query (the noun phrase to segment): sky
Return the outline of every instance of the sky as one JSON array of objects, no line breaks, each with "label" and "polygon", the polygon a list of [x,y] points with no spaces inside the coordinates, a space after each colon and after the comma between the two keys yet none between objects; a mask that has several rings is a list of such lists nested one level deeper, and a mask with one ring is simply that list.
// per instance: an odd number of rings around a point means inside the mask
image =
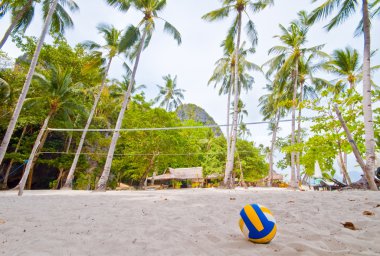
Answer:
[{"label": "sky", "polygon": [[[144,84],[148,87],[145,92],[147,99],[153,99],[158,93],[157,84],[164,85],[162,77],[169,74],[178,76],[177,83],[178,87],[185,90],[185,98],[184,103],[193,103],[205,109],[214,119],[219,124],[226,124],[226,110],[227,96],[218,96],[218,91],[211,85],[207,85],[214,69],[214,63],[224,55],[219,45],[225,37],[232,19],[210,23],[201,19],[202,15],[221,6],[220,0],[167,0],[167,6],[160,16],[167,20],[177,28],[182,36],[182,43],[179,47],[171,36],[163,32],[163,22],[158,21],[150,46],[142,53],[136,77],[137,84]],[[126,13],[122,13],[115,9],[106,5],[103,0],[76,0],[81,10],[71,15],[75,24],[75,28],[66,32],[66,37],[69,44],[73,46],[88,39],[102,44],[102,37],[97,31],[96,26],[100,23],[111,24],[121,30],[132,24],[137,24],[143,14],[132,9]],[[259,40],[255,54],[247,58],[260,66],[272,57],[268,55],[268,50],[272,47],[281,43],[274,36],[280,34],[279,23],[287,27],[290,22],[297,18],[297,13],[301,10],[311,11],[323,1],[311,4],[311,0],[275,0],[275,5],[257,14],[250,15],[257,28]],[[338,28],[328,33],[323,27],[327,20],[318,23],[310,29],[307,46],[325,44],[323,51],[330,53],[335,49],[341,49],[347,46],[355,47],[361,54],[363,47],[363,37],[354,38],[353,34],[360,17],[359,13],[348,20]],[[259,112],[258,101],[259,97],[266,93],[264,89],[266,81],[262,74],[254,72],[255,84],[250,92],[241,94],[249,115],[243,119],[246,123],[262,121],[262,117]],[[262,144],[269,147],[271,137],[266,125],[260,125],[248,126],[252,134],[251,138],[257,145]],[[380,18],[376,18],[373,23],[372,32],[372,49],[380,48]],[[124,56],[119,56],[111,67],[110,78],[120,78],[124,73],[122,66]],[[36,36],[40,34],[42,21],[38,12],[26,34]],[[21,53],[10,40],[2,49],[15,59]],[[285,136],[290,133],[290,123],[282,123],[279,136]],[[0,22],[0,34],[3,34],[9,23],[9,17],[5,16]],[[352,156],[349,160],[349,165],[353,171],[359,171]],[[373,65],[380,64],[380,53],[371,60]],[[380,77],[377,73],[373,79],[376,83],[380,85]],[[46,42],[51,42],[51,38],[47,38]],[[277,160],[281,157],[277,152]],[[310,124],[304,123],[305,128]]]}]

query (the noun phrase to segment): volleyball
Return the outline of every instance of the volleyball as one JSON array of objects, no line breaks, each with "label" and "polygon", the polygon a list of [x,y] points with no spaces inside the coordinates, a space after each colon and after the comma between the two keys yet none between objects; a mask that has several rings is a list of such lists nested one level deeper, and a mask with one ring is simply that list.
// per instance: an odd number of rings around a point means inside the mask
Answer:
[{"label": "volleyball", "polygon": [[275,219],[269,209],[265,207],[258,204],[250,204],[252,205],[247,205],[241,210],[240,215],[239,226],[242,232],[247,239],[252,242],[261,244],[268,243],[275,237],[277,229]]}]

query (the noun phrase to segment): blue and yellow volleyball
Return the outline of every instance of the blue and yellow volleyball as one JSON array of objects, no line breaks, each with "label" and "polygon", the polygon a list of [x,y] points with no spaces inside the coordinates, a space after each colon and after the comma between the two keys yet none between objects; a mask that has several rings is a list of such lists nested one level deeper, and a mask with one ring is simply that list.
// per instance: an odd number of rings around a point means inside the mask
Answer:
[{"label": "blue and yellow volleyball", "polygon": [[265,207],[258,204],[250,204],[252,205],[247,205],[241,210],[240,215],[239,226],[242,232],[247,239],[252,242],[261,244],[268,243],[275,237],[277,229],[275,219],[269,209]]}]

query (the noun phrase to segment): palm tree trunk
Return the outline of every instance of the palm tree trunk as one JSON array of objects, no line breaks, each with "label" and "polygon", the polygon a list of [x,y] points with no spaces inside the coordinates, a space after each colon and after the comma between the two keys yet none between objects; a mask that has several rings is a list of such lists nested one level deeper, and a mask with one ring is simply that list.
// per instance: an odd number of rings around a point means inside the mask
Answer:
[{"label": "palm tree trunk", "polygon": [[[292,116],[291,145],[294,146],[295,144],[295,121],[297,96],[298,82],[298,58],[296,58],[295,62],[295,68],[293,92]],[[294,150],[292,150],[291,155],[291,170],[290,185],[292,188],[296,188],[297,186],[295,168],[295,154]]]},{"label": "palm tree trunk", "polygon": [[341,164],[343,175],[347,184],[347,185],[351,185],[351,183],[352,183],[349,175],[345,165],[344,162],[343,154],[342,154],[340,142],[338,142],[339,152],[338,151],[339,160]]},{"label": "palm tree trunk", "polygon": [[364,172],[366,167],[365,163],[354,140],[352,135],[345,122],[339,110],[337,105],[335,103],[334,107],[338,118],[346,134],[348,140],[353,150],[353,152],[355,156],[358,163]]},{"label": "palm tree trunk", "polygon": [[37,137],[31,153],[29,158],[23,175],[18,185],[19,187],[19,191],[18,196],[22,196],[24,188],[32,166],[34,161],[33,161],[37,152],[39,149],[41,141],[42,138],[48,125],[50,119],[54,111],[50,111],[43,124]]},{"label": "palm tree trunk", "polygon": [[32,164],[30,168],[29,176],[27,182],[27,189],[30,190],[31,190],[32,186],[33,176],[34,171],[34,167],[38,158],[38,154],[40,149],[42,149],[47,138],[48,134],[49,131],[48,131],[44,132],[44,133],[40,143],[39,148],[35,155],[33,159]]},{"label": "palm tree trunk", "polygon": [[[299,106],[298,114],[298,118],[297,139],[297,143],[301,143],[301,136],[302,132],[301,127],[302,107],[301,105],[303,100],[303,85],[301,82],[300,87],[300,93],[299,102],[298,106]],[[301,170],[300,163],[300,152],[297,151],[296,156],[296,168],[297,172],[296,174],[297,182],[300,182],[301,180],[300,174]]]},{"label": "palm tree trunk", "polygon": [[59,0],[54,0],[51,4],[48,14],[46,18],[42,32],[32,59],[31,63],[22,91],[20,95],[15,109],[1,144],[0,151],[0,165],[1,165],[12,135],[20,113],[31,83],[37,63],[42,46],[50,25],[53,13],[55,11],[58,1]]},{"label": "palm tree trunk", "polygon": [[269,165],[270,169],[269,178],[269,186],[272,186],[273,180],[273,171],[274,173],[273,164],[273,156],[274,152],[277,133],[280,117],[280,112],[281,111],[277,110],[276,117],[275,126],[273,130],[272,135],[271,145],[269,157]]},{"label": "palm tree trunk", "polygon": [[[7,189],[8,186],[7,185],[8,180],[11,168],[14,162],[13,158],[10,162],[8,167],[5,173],[5,175],[1,189]],[[27,124],[23,129],[22,133],[16,146],[14,153],[17,153],[21,144],[21,142],[25,134],[27,129]]]},{"label": "palm tree trunk", "polygon": [[370,61],[371,50],[370,43],[370,24],[368,8],[368,0],[363,0],[363,27],[364,33],[363,74],[363,105],[364,125],[365,135],[366,157],[366,163],[364,173],[368,183],[371,190],[377,191],[378,189],[374,181],[375,161],[375,142],[374,135],[373,118],[373,114],[371,100],[371,84]]},{"label": "palm tree trunk", "polygon": [[16,16],[14,19],[12,19],[11,23],[0,42],[0,49],[2,49],[8,38],[17,24],[21,20],[24,15],[28,10],[32,6],[33,0],[29,0],[27,4],[24,5],[24,6]]},{"label": "palm tree trunk", "polygon": [[231,84],[228,92],[227,107],[227,128],[226,126],[227,132],[226,136],[227,144],[227,159],[230,151],[230,111],[231,97],[233,82],[233,75],[231,78]]},{"label": "palm tree trunk", "polygon": [[[348,161],[348,156],[347,152],[343,152],[343,161],[340,161],[342,166],[342,169],[344,180],[348,185],[348,181],[346,175],[345,177],[345,172],[346,172],[348,176],[348,164],[347,159]],[[350,89],[353,90],[354,90],[355,86],[354,82],[350,81],[349,83],[350,85]],[[354,104],[351,104],[349,107],[349,108],[352,112],[354,108]],[[350,178],[348,178],[350,180],[350,184],[351,182]]]},{"label": "palm tree trunk", "polygon": [[228,157],[226,165],[224,181],[224,185],[228,188],[231,188],[233,183],[231,175],[234,165],[234,156],[236,144],[237,136],[237,123],[239,95],[238,83],[239,83],[238,67],[239,59],[239,52],[241,32],[241,20],[242,18],[241,11],[239,11],[238,18],[238,30],[237,41],[235,49],[236,53],[234,76],[235,85],[234,86],[235,91],[234,104],[234,109],[232,129],[231,143],[230,148],[230,152],[228,153]]},{"label": "palm tree trunk", "polygon": [[112,60],[112,56],[109,60],[104,77],[103,78],[101,86],[97,95],[94,102],[91,110],[86,124],[79,143],[75,156],[64,186],[63,189],[72,189],[72,184],[74,176],[74,174],[84,143],[86,136],[94,115],[104,87],[106,83],[106,79],[111,65]]},{"label": "palm tree trunk", "polygon": [[142,53],[143,47],[147,33],[147,29],[145,26],[143,35],[139,47],[134,66],[130,82],[128,88],[127,92],[125,94],[121,109],[118,117],[116,125],[115,130],[113,134],[104,169],[96,188],[96,191],[106,191],[106,187],[110,172],[114,153],[119,135],[121,126],[125,111],[129,102],[129,100],[134,82],[136,73],[138,66],[141,53]]},{"label": "palm tree trunk", "polygon": [[242,165],[239,153],[237,155],[239,163],[240,175],[239,181],[240,185],[242,185],[246,190],[248,187],[244,179],[244,177]]}]

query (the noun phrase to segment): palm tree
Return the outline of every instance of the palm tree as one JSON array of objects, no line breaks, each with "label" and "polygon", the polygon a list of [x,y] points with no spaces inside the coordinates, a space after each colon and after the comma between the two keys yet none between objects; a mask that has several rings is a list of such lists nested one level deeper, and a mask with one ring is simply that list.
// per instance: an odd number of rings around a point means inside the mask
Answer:
[{"label": "palm tree", "polygon": [[19,196],[22,195],[29,173],[31,174],[30,179],[32,178],[32,170],[38,156],[37,153],[43,146],[48,134],[47,128],[50,120],[58,113],[62,112],[65,118],[69,119],[74,116],[73,110],[83,111],[82,107],[78,103],[77,95],[81,93],[79,89],[80,84],[73,84],[71,76],[71,70],[65,69],[61,67],[51,67],[51,77],[49,78],[39,74],[35,74],[34,78],[43,89],[43,96],[32,98],[30,101],[36,104],[41,109],[48,108],[48,113],[39,132],[27,163],[23,176],[19,183]]},{"label": "palm tree", "polygon": [[269,163],[269,186],[272,186],[273,176],[274,170],[273,165],[274,163],[273,158],[275,149],[275,145],[277,138],[277,133],[279,130],[279,126],[280,118],[284,117],[287,114],[288,110],[285,106],[285,102],[289,99],[290,94],[282,90],[277,90],[282,87],[273,83],[275,82],[270,81],[270,84],[266,84],[266,89],[270,92],[264,95],[259,98],[259,106],[261,106],[260,111],[263,116],[263,120],[270,120],[269,128],[272,134],[271,144],[269,153],[268,157]]},{"label": "palm tree", "polygon": [[[348,83],[351,91],[355,90],[356,84],[362,80],[362,67],[359,60],[359,54],[357,50],[347,46],[344,50],[338,49],[333,51],[330,60],[325,63],[324,68],[327,72],[331,73],[337,76],[339,80],[334,84],[339,85],[343,85]],[[350,185],[351,181],[347,171],[347,154],[345,151],[342,158],[340,149],[339,156],[341,167],[345,181]],[[351,111],[353,108],[353,104],[350,107]]]},{"label": "palm tree", "polygon": [[[29,26],[34,16],[35,10],[35,5],[42,0],[5,0],[0,4],[6,6],[5,10],[6,9],[11,12],[11,23],[0,42],[0,50],[6,42],[8,38],[11,33],[16,33],[19,31],[25,32],[25,31]],[[71,0],[66,0],[62,3],[58,2],[56,9],[52,17],[52,24],[50,30],[51,33],[58,33],[63,34],[66,27],[67,28],[73,27],[73,23],[69,15],[63,7],[63,6],[67,6],[71,11],[76,11],[79,9],[75,2]],[[47,0],[43,0],[43,18],[47,18],[46,17],[48,13],[49,7],[51,1]]]},{"label": "palm tree", "polygon": [[63,5],[64,6],[68,5],[71,6],[75,4],[72,0],[60,0],[60,4],[58,6],[58,0],[51,1],[45,0],[44,11],[46,13],[46,17],[42,31],[35,50],[23,88],[18,100],[14,111],[6,132],[2,141],[0,148],[0,166],[2,162],[15,127],[31,83],[35,70],[43,43],[48,32],[49,27],[53,26],[53,25],[61,31],[63,31],[66,24],[61,21],[66,20],[59,15],[64,11]]},{"label": "palm tree", "polygon": [[37,1],[33,0],[3,0],[0,4],[2,11],[0,12],[4,15],[7,12],[11,12],[11,23],[0,42],[0,49],[3,47],[9,36],[13,31],[17,32],[19,30],[25,30],[30,23],[34,13],[34,6]]},{"label": "palm tree", "polygon": [[[310,48],[304,48],[309,27],[302,19],[305,16],[304,10],[298,14],[302,18],[296,21],[291,22],[290,26],[287,28],[280,24],[279,26],[283,34],[274,36],[279,38],[283,45],[274,47],[269,50],[269,54],[277,54],[277,56],[268,61],[266,64],[269,64],[270,68],[268,72],[270,74],[277,70],[278,71],[275,76],[275,83],[284,85],[287,84],[281,81],[290,77],[294,87],[288,91],[293,93],[292,100],[292,120],[291,145],[295,145],[295,120],[297,104],[297,94],[299,83],[299,70],[300,62],[305,54],[318,52],[324,45],[321,45]],[[296,154],[293,150],[291,153],[291,172],[290,185],[293,187],[297,187],[295,167],[296,168],[295,158]]]},{"label": "palm tree", "polygon": [[159,89],[159,95],[153,101],[157,103],[160,102],[159,106],[161,107],[165,106],[166,111],[172,111],[173,107],[175,109],[180,105],[182,104],[182,100],[184,99],[183,92],[185,92],[185,90],[177,88],[177,77],[176,75],[173,79],[170,74],[168,75],[163,77],[165,84],[164,86],[156,85]]},{"label": "palm tree", "polygon": [[[344,1],[336,0],[326,0],[323,4],[318,7],[311,13],[310,22],[315,22],[328,16],[338,8],[338,13],[333,17],[325,27],[326,27],[328,31],[344,22],[361,7],[362,13],[362,18],[360,28],[361,32],[363,32],[364,39],[363,58],[363,103],[362,101],[364,120],[365,137],[366,155],[366,161],[364,173],[368,182],[370,189],[377,191],[378,189],[374,181],[375,162],[376,158],[375,153],[375,143],[373,119],[372,101],[371,98],[372,94],[371,73],[370,69],[371,67],[371,52],[370,17],[368,0],[362,0],[360,7],[360,2],[356,0],[348,0]],[[378,3],[376,0],[371,7],[377,8]],[[313,0],[315,3],[317,0]]]},{"label": "palm tree", "polygon": [[100,56],[103,54],[98,50],[104,49],[106,57],[108,61],[104,74],[101,85],[95,99],[88,118],[83,132],[80,141],[72,164],[65,183],[64,188],[67,189],[71,189],[75,170],[86,136],[94,115],[104,87],[106,83],[107,76],[113,59],[119,52],[119,47],[121,36],[121,32],[112,26],[105,24],[101,24],[97,27],[99,32],[103,35],[106,43],[102,46],[94,42],[90,41],[85,42],[85,46],[92,50],[96,50],[92,53],[95,55]]},{"label": "palm tree", "polygon": [[[123,93],[128,90],[128,86],[130,82],[130,72],[129,68],[125,65],[123,66],[126,68],[127,74],[122,76],[122,80],[121,81],[117,80],[118,79],[113,80],[113,85],[116,86],[113,91],[114,96],[122,96]],[[131,95],[134,95],[141,91],[142,92],[147,88],[146,85],[142,84],[137,86],[135,85],[134,85],[131,91]]]},{"label": "palm tree", "polygon": [[362,67],[359,60],[359,54],[357,50],[347,46],[344,50],[338,49],[334,50],[331,56],[330,60],[325,63],[324,68],[326,71],[335,75],[344,83],[348,83],[351,90],[355,89],[357,82],[360,82],[362,79]]},{"label": "palm tree", "polygon": [[[313,62],[316,56],[315,54],[311,54],[307,57],[302,55],[299,62],[298,71],[298,81],[300,89],[298,99],[298,116],[297,120],[298,124],[297,131],[297,142],[299,145],[302,141],[301,135],[302,135],[301,123],[302,113],[303,104],[302,104],[305,99],[316,98],[317,96],[316,91],[318,86],[321,82],[322,79],[314,77],[314,73],[321,69],[323,62],[318,63],[314,64]],[[300,154],[299,150],[296,154],[296,160],[297,180],[300,181],[301,179],[300,172],[301,174],[300,159]],[[319,51],[316,53],[320,56],[329,56],[326,54]]]},{"label": "palm tree", "polygon": [[[236,13],[233,23],[228,32],[226,41],[226,45],[234,45],[235,37],[236,36],[235,52],[234,83],[234,87],[235,93],[234,98],[234,102],[239,102],[239,94],[238,90],[239,84],[239,58],[242,22],[242,17],[245,13],[248,17],[247,27],[248,35],[253,46],[257,43],[257,35],[253,21],[250,18],[247,11],[248,7],[254,13],[261,11],[269,5],[273,5],[273,0],[222,0],[223,6],[218,9],[205,14],[202,18],[209,21],[219,20],[229,16],[230,12]],[[236,145],[238,122],[237,118],[238,114],[238,104],[235,103],[234,110],[230,148],[227,149],[228,155],[225,172],[224,183],[229,189],[232,185],[232,172],[234,164],[234,154]]]},{"label": "palm tree", "polygon": [[[219,95],[224,94],[228,94],[227,103],[227,124],[226,129],[227,151],[227,159],[229,154],[230,144],[230,133],[229,129],[230,123],[230,117],[231,95],[234,91],[233,84],[234,86],[234,74],[235,60],[236,54],[235,54],[233,46],[227,45],[225,40],[221,45],[224,49],[224,56],[215,63],[215,68],[213,74],[209,80],[208,84],[214,83],[214,89],[220,83]],[[243,49],[245,44],[244,42],[240,48],[239,59],[239,72],[240,76],[239,85],[239,92],[243,89],[247,92],[252,89],[253,77],[248,73],[251,71],[261,71],[261,68],[246,59],[247,55],[255,52],[254,48]]]},{"label": "palm tree", "polygon": [[159,16],[158,15],[164,8],[166,5],[166,0],[133,0],[129,1],[125,0],[106,0],[110,5],[118,8],[123,11],[129,8],[129,3],[136,9],[144,14],[144,16],[137,27],[130,25],[127,29],[120,43],[120,52],[129,48],[134,47],[134,51],[131,53],[130,57],[134,58],[134,65],[128,89],[125,93],[122,105],[113,134],[104,169],[96,188],[97,191],[105,191],[111,168],[114,153],[119,135],[119,130],[121,127],[124,114],[130,99],[131,92],[135,82],[135,77],[142,51],[148,46],[156,25],[155,21],[160,20],[164,21],[164,31],[172,35],[179,45],[181,42],[181,36],[177,29],[168,22]]}]

